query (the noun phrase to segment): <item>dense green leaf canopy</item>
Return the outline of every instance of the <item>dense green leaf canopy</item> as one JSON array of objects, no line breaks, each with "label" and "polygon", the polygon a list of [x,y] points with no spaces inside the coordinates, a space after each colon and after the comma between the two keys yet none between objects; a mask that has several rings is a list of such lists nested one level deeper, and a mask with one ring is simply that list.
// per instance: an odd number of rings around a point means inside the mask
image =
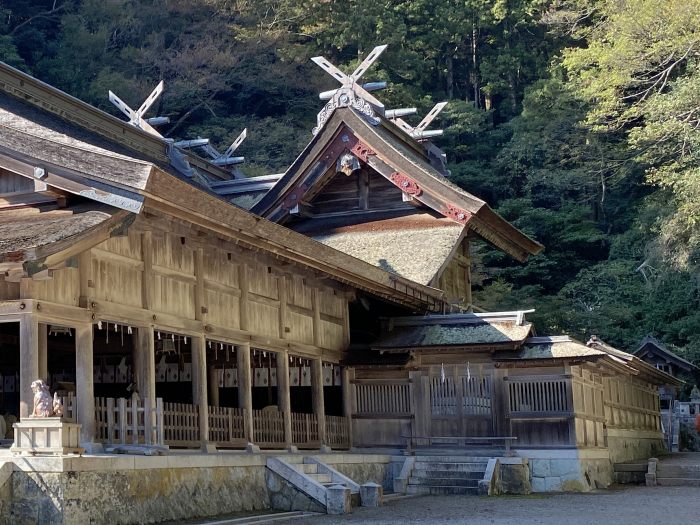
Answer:
[{"label": "dense green leaf canopy", "polygon": [[390,48],[364,78],[390,82],[379,95],[388,107],[417,106],[423,113],[439,100],[451,101],[438,122],[447,132],[437,141],[448,154],[454,181],[493,204],[506,218],[547,246],[545,252],[522,266],[486,246],[477,246],[475,280],[480,305],[488,309],[534,307],[540,333],[567,332],[582,338],[593,334],[629,350],[646,334],[652,333],[693,360],[700,357],[700,66],[700,0],[329,0],[314,2],[307,0],[7,0],[0,6],[0,58],[105,110],[116,113],[106,97],[110,89],[137,106],[159,80],[166,82],[166,92],[152,113],[172,118],[164,133],[175,138],[208,137],[224,148],[247,125],[250,138],[239,151],[247,157],[247,175],[281,172],[305,146],[321,106],[317,93],[336,86],[308,58],[321,54],[350,71],[376,44],[387,43]]}]

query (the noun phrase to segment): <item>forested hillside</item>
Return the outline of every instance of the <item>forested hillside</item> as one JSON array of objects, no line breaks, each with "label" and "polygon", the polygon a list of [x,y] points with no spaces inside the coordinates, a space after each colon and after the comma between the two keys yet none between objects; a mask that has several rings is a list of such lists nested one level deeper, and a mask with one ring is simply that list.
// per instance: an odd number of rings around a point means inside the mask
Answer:
[{"label": "forested hillside", "polygon": [[239,151],[246,156],[248,176],[284,171],[308,140],[319,108],[318,92],[335,87],[332,80],[308,60],[319,53],[349,69],[376,44],[390,44],[380,61],[364,78],[389,81],[389,88],[377,94],[388,107],[418,106],[423,113],[439,100],[451,101],[437,123],[447,132],[435,141],[448,153],[454,181],[492,204],[503,215],[547,247],[544,253],[523,266],[484,246],[478,252],[477,303],[486,309],[534,307],[540,333],[568,332],[581,339],[593,334],[630,350],[649,332],[696,360],[700,354],[700,0],[327,0],[319,2],[300,0],[10,0],[1,2],[0,59],[114,114],[106,96],[109,89],[136,106],[162,78],[167,89],[153,115],[168,115],[172,122],[161,131],[174,138],[208,137],[224,147],[247,125],[250,137]]}]

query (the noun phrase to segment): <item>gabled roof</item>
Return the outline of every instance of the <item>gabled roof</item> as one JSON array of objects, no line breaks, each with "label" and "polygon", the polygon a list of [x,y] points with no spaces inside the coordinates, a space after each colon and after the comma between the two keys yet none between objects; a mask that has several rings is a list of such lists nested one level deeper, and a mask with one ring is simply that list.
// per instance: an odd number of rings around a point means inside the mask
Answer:
[{"label": "gabled roof", "polygon": [[665,345],[651,335],[647,335],[642,340],[639,347],[632,353],[636,356],[643,360],[647,352],[664,358],[670,362],[689,372],[700,372],[700,368],[692,363],[674,353]]},{"label": "gabled roof", "polygon": [[542,246],[522,233],[492,210],[485,202],[452,184],[431,164],[425,148],[389,120],[370,121],[352,107],[338,107],[277,184],[253,207],[253,211],[276,222],[286,222],[295,203],[308,201],[322,189],[332,168],[341,154],[347,150],[421,204],[458,224],[465,225],[477,234],[520,261],[542,250]]},{"label": "gabled roof", "polygon": [[[68,209],[53,213],[41,208],[41,202],[29,203],[27,212],[19,217],[19,223],[9,222],[7,228],[0,227],[0,259],[6,271],[29,273],[57,262],[61,254],[72,257],[77,246],[83,251],[103,241],[111,232],[143,212],[145,207],[167,213],[238,244],[268,253],[277,258],[319,272],[324,276],[391,301],[421,311],[442,309],[442,292],[391,273],[252,214],[232,204],[212,191],[194,184],[192,180],[177,173],[166,159],[157,160],[158,154],[148,149],[155,144],[153,137],[113,117],[0,63],[0,168],[71,196]],[[126,146],[130,139],[145,141],[141,149]],[[67,121],[61,113],[68,106],[75,111]],[[27,98],[21,101],[2,93],[3,90]],[[124,133],[125,140],[116,140],[113,134]]]},{"label": "gabled roof", "polygon": [[[108,149],[122,153],[126,150],[131,157],[150,162],[175,175],[179,174],[191,178],[193,169],[209,180],[226,180],[231,178],[231,174],[227,171],[190,151],[176,149],[170,140],[153,135],[132,125],[4,63],[0,61],[0,93],[5,93],[41,110],[46,116],[51,115],[60,118],[68,129],[77,127],[93,135],[87,142],[94,141],[111,144]],[[33,133],[40,132],[40,127],[26,130]]]}]

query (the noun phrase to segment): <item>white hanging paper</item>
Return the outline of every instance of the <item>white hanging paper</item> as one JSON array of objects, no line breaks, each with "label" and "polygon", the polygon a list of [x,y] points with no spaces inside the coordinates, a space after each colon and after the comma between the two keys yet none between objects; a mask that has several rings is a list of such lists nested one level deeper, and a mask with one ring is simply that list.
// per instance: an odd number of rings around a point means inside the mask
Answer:
[{"label": "white hanging paper", "polygon": [[254,387],[267,387],[269,383],[269,376],[267,368],[254,368]]},{"label": "white hanging paper", "polygon": [[300,386],[311,386],[311,371],[310,367],[304,365],[301,369],[301,373]]}]

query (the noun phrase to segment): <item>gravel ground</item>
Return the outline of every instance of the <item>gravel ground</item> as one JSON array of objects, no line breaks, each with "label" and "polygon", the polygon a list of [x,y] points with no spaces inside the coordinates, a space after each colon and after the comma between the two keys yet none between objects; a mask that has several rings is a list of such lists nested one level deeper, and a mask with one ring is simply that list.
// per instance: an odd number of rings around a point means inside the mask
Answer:
[{"label": "gravel ground", "polygon": [[423,496],[392,501],[379,508],[356,508],[352,514],[341,516],[318,516],[277,523],[320,525],[350,524],[397,525],[415,524],[428,525],[453,524],[484,525],[500,524],[529,525],[652,525],[693,525],[700,522],[700,487],[651,487],[635,486],[584,494],[569,494],[495,497]]}]

